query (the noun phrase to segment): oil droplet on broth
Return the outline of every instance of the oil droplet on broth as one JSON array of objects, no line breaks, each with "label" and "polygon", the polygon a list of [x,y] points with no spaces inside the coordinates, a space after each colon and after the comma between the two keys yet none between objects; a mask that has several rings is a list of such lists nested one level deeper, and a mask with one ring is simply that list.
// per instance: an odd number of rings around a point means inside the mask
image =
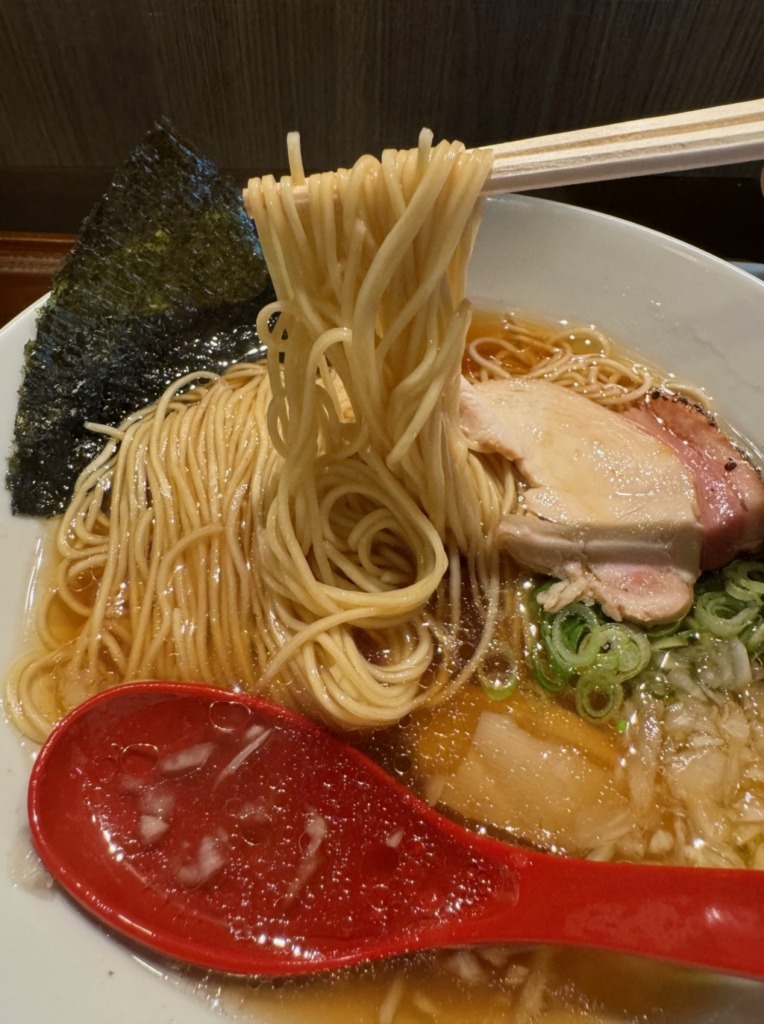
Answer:
[{"label": "oil droplet on broth", "polygon": [[410,776],[412,769],[412,758],[408,752],[401,750],[394,755],[392,762],[392,772],[400,779],[405,780]]},{"label": "oil droplet on broth", "polygon": [[241,800],[230,801],[225,805],[228,813],[227,823],[231,832],[249,846],[256,846],[265,842],[271,835],[273,828],[273,819],[271,811],[265,799],[261,798],[252,802],[245,802]]},{"label": "oil droplet on broth", "polygon": [[150,776],[157,764],[159,759],[159,752],[156,746],[151,744],[134,743],[123,748],[119,756],[119,765],[126,775],[140,777]]},{"label": "oil droplet on broth", "polygon": [[243,729],[250,721],[252,714],[251,709],[243,704],[222,700],[211,703],[209,711],[209,720],[214,727],[222,732],[232,733]]}]

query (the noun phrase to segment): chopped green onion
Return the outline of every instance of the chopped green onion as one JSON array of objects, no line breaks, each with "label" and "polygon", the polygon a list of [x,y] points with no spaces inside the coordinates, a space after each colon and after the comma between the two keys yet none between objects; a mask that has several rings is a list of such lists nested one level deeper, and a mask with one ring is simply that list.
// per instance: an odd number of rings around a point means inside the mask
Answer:
[{"label": "chopped green onion", "polygon": [[624,691],[621,682],[611,677],[603,676],[594,669],[583,674],[578,680],[575,690],[575,702],[577,710],[583,717],[596,722],[603,722],[608,720],[620,711],[624,700]]},{"label": "chopped green onion", "polygon": [[726,592],[710,591],[701,595],[695,603],[694,612],[695,619],[703,630],[717,637],[728,639],[738,635],[757,618],[759,608],[754,604],[746,604],[732,597]]},{"label": "chopped green onion", "polygon": [[645,631],[650,643],[654,646],[655,642],[674,635],[680,632],[685,623],[685,617],[666,623],[661,623],[650,627]]},{"label": "chopped green onion", "polygon": [[730,596],[746,603],[752,600],[764,601],[764,562],[758,561],[737,561],[725,567],[722,572],[725,584],[725,589]]},{"label": "chopped green onion", "polygon": [[654,639],[650,638],[649,641],[651,647],[654,652],[658,652],[686,646],[698,635],[689,629]]},{"label": "chopped green onion", "polygon": [[764,653],[764,618],[756,624],[748,628],[745,632],[741,634],[741,639],[750,655],[755,656]]},{"label": "chopped green onion", "polygon": [[546,691],[554,693],[564,690],[568,684],[568,679],[555,671],[550,665],[544,647],[538,645],[531,654],[531,667],[535,681]]},{"label": "chopped green onion", "polygon": [[550,658],[559,663],[567,670],[580,671],[590,667],[594,662],[600,649],[599,637],[600,623],[595,613],[590,607],[577,601],[556,613],[552,619],[549,649]]},{"label": "chopped green onion", "polygon": [[614,672],[622,682],[641,672],[648,664],[652,653],[649,641],[643,632],[622,624],[614,624],[601,627],[600,632],[601,647],[606,653],[600,657],[614,659]]},{"label": "chopped green onion", "polygon": [[645,629],[608,620],[599,607],[576,602],[555,613],[547,612],[537,600],[553,582],[549,581],[535,591],[535,624],[538,641],[528,657],[536,683],[549,692],[568,692],[575,700],[579,714],[595,722],[606,721],[615,714],[625,698],[624,683],[631,693],[637,688],[655,696],[670,699],[679,692],[704,692],[708,697],[719,691],[734,692],[750,684],[753,677],[752,659],[764,660],[764,561],[740,560],[717,572],[706,574],[696,583],[694,605],[684,618]]}]

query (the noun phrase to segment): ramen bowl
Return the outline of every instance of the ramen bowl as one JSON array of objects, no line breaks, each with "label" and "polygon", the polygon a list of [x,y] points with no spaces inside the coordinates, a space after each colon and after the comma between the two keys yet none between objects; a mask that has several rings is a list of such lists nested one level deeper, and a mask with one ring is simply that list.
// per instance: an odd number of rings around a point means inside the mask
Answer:
[{"label": "ramen bowl", "polygon": [[[638,358],[657,365],[704,389],[724,422],[759,449],[764,448],[764,374],[761,368],[761,347],[764,342],[764,284],[740,270],[680,242],[614,218],[538,199],[513,196],[488,201],[470,268],[468,289],[471,297],[485,306],[517,308],[548,318],[596,325]],[[0,725],[0,761],[4,775],[0,796],[0,831],[3,855],[0,871],[0,985],[4,1018],[17,1024],[153,1024],[209,1024],[218,1017],[218,982],[184,975],[114,938],[75,908],[61,893],[51,889],[34,863],[25,824],[26,785],[34,750],[4,721]],[[0,556],[4,570],[0,607],[0,661],[5,667],[22,648],[30,583],[40,552],[41,524],[11,516],[7,494],[0,509]],[[671,1024],[723,1021],[759,1021],[764,985],[707,978],[686,1012],[672,1005]],[[2,445],[9,450],[24,345],[34,331],[35,311],[32,307],[0,331]],[[293,1021],[315,1021],[302,997]],[[267,1019],[254,1008],[236,1018],[257,1024]],[[339,1010],[329,1018],[337,1024],[349,1024]],[[643,1021],[664,1019],[659,1007]],[[627,1014],[606,1020],[630,1020]]]}]

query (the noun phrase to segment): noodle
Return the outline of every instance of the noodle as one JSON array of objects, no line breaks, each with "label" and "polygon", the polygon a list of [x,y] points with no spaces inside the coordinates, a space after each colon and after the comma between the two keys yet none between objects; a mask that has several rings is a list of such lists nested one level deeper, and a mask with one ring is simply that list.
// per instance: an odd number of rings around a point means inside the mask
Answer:
[{"label": "noodle", "polygon": [[266,403],[265,372],[262,366],[240,365],[210,386],[178,392],[182,386],[211,379],[208,373],[177,381],[156,405],[131,417],[79,479],[72,501],[56,532],[58,562],[52,585],[47,588],[37,617],[37,632],[44,649],[22,658],[10,674],[9,707],[14,720],[29,734],[40,738],[60,715],[96,691],[131,678],[196,678],[224,684],[228,678],[255,688],[257,665],[250,648],[257,639],[250,629],[256,592],[245,552],[254,527],[248,495],[251,477],[267,478],[276,462],[265,432]]},{"label": "noodle", "polygon": [[[458,429],[457,402],[468,310],[463,294],[464,273],[476,226],[475,205],[491,159],[489,154],[467,154],[461,146],[442,143],[433,149],[424,133],[417,152],[384,154],[380,163],[365,157],[352,171],[309,178],[307,200],[296,199],[293,186],[304,182],[298,165],[291,179],[251,181],[246,200],[258,227],[279,300],[277,325],[270,327],[274,307],[262,310],[257,328],[268,341],[268,370],[273,396],[269,417],[271,434],[284,459],[275,497],[268,511],[263,581],[283,598],[290,615],[291,637],[265,670],[267,679],[287,665],[293,678],[308,680],[320,708],[331,702],[331,718],[347,725],[385,724],[397,719],[434,694],[421,691],[421,670],[403,673],[396,657],[396,687],[359,655],[352,624],[392,631],[392,650],[401,649],[400,631],[415,623],[439,585],[448,565],[445,543],[452,542],[479,567],[478,588],[489,595],[488,635],[498,602],[498,565],[485,542],[500,514],[512,476],[493,479]],[[408,567],[408,583],[390,572],[391,559]],[[420,625],[418,651],[427,646]]]},{"label": "noodle", "polygon": [[604,406],[623,408],[637,401],[653,386],[653,375],[646,367],[626,364],[625,360],[611,356],[611,342],[602,332],[581,326],[561,328],[556,322],[545,329],[536,321],[530,322],[522,316],[504,320],[502,337],[493,335],[472,339],[467,352],[474,368],[474,378],[478,380],[499,377],[523,376],[548,380],[577,392]]}]

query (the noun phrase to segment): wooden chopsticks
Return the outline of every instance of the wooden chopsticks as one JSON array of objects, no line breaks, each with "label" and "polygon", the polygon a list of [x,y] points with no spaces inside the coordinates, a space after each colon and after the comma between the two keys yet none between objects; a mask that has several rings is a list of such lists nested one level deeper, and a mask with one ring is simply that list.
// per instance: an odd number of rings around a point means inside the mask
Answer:
[{"label": "wooden chopsticks", "polygon": [[[754,160],[764,160],[764,98],[749,101],[497,144],[489,147],[493,154],[493,166],[482,191],[485,195],[540,189],[556,186],[686,170]],[[298,203],[307,199],[308,187],[292,183],[292,192]],[[247,205],[247,189],[243,197]]]},{"label": "wooden chopsticks", "polygon": [[563,185],[716,166],[764,158],[764,99],[743,102],[500,144],[491,147],[494,155],[493,167],[484,189],[486,194],[520,191]]}]

